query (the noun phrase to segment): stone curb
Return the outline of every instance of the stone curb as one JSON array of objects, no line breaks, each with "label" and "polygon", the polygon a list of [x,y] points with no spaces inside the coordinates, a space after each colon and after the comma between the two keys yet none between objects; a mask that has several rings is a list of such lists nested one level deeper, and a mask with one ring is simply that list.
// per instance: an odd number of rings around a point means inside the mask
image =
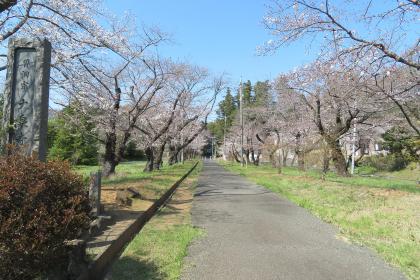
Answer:
[{"label": "stone curb", "polygon": [[135,221],[125,230],[117,238],[103,253],[96,258],[94,262],[90,264],[87,270],[76,279],[78,280],[102,280],[105,276],[109,268],[112,264],[120,255],[125,247],[141,230],[154,215],[171,197],[177,188],[191,173],[195,169],[199,162],[196,162],[192,168],[184,175],[158,200],[143,213],[137,217]]}]

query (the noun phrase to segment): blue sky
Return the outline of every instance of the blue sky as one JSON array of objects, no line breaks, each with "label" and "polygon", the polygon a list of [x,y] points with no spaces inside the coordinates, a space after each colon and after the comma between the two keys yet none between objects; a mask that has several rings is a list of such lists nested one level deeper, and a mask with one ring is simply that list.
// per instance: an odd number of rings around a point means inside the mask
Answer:
[{"label": "blue sky", "polygon": [[138,22],[150,26],[157,26],[172,36],[174,43],[161,47],[160,51],[163,56],[172,57],[173,59],[186,60],[191,63],[209,68],[214,73],[220,73],[225,72],[230,75],[231,83],[236,84],[242,75],[244,80],[251,80],[252,82],[274,78],[279,74],[311,60],[314,56],[308,56],[304,44],[294,44],[290,47],[281,49],[277,54],[270,56],[256,56],[256,47],[264,43],[269,37],[261,22],[266,10],[267,0],[248,0],[244,1],[236,0],[150,0],[106,0],[107,6],[113,12],[117,14],[129,11],[136,16]]}]

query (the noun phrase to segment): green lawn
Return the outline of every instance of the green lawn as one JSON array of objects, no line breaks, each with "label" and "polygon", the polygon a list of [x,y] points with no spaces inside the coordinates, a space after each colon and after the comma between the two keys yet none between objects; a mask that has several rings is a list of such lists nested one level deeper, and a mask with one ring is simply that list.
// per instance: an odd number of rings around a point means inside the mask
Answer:
[{"label": "green lawn", "polygon": [[330,172],[326,177],[324,182],[321,178],[321,173],[314,171],[303,172],[293,168],[284,168],[282,174],[277,174],[277,170],[267,165],[258,167],[250,166],[243,168],[236,164],[221,162],[228,170],[246,177],[250,180],[275,192],[289,199],[298,205],[307,209],[315,215],[327,222],[337,225],[340,230],[339,237],[372,248],[387,261],[399,268],[411,279],[420,279],[420,189],[416,182],[399,179],[361,177],[341,178]]},{"label": "green lawn", "polygon": [[[123,162],[116,167],[116,173],[108,178],[103,178],[102,183],[103,185],[115,187],[144,182],[147,183],[144,188],[147,188],[158,195],[162,194],[174,183],[192,167],[195,161],[186,161],[185,164],[165,165],[161,170],[150,172],[143,172],[146,162],[142,161],[135,161],[131,162]],[[81,175],[85,178],[88,178],[89,174],[98,170],[100,170],[100,166],[75,166],[74,168],[75,172]]]},{"label": "green lawn", "polygon": [[420,181],[420,168],[418,163],[411,163],[408,167],[404,169],[399,171],[389,172],[378,172],[373,175],[375,175],[394,179],[398,179],[414,181]]},{"label": "green lawn", "polygon": [[[144,161],[132,161],[130,162],[124,162],[117,165],[116,170],[116,174],[110,177],[103,180],[103,183],[108,184],[119,184],[117,183],[139,180],[149,177],[154,173],[149,173],[143,172],[146,162]],[[90,166],[78,165],[73,167],[76,173],[80,174],[84,177],[89,177],[90,173],[95,172],[101,170],[101,166]],[[164,166],[163,170],[167,170],[176,167],[175,166]]]},{"label": "green lawn", "polygon": [[[183,260],[187,253],[187,249],[192,240],[203,234],[202,230],[191,226],[189,206],[187,205],[192,203],[192,192],[202,165],[200,163],[195,171],[187,178],[174,195],[170,203],[164,208],[160,210],[157,214],[132,241],[127,247],[122,255],[115,263],[112,268],[111,279],[121,280],[128,279],[155,280],[179,279],[183,265]],[[187,162],[183,165],[178,165],[168,168],[164,168],[161,172],[168,172],[179,171],[180,173],[178,178],[192,167],[192,162]],[[173,201],[174,205],[170,205]]]},{"label": "green lawn", "polygon": [[178,225],[163,229],[153,227],[158,222],[154,221],[154,223],[148,224],[145,228],[129,245],[122,256],[114,265],[112,271],[112,279],[119,280],[129,280],[133,279],[146,280],[150,280],[179,279],[183,265],[183,260],[187,253],[187,249],[192,240],[201,235],[201,231],[189,225]]}]

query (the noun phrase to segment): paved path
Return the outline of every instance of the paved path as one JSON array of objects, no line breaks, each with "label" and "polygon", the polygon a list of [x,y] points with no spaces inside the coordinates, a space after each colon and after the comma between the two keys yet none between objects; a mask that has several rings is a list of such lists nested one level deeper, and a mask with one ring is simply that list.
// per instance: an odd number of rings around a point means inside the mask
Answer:
[{"label": "paved path", "polygon": [[303,209],[267,190],[253,184],[238,176],[231,174],[215,163],[206,162],[197,187],[193,204],[192,217],[194,225],[204,228],[207,235],[193,244],[186,259],[186,269],[183,274],[183,279],[206,280],[233,279],[248,280],[282,279],[305,280],[316,279],[323,280],[332,279],[336,280],[347,279],[374,280],[405,279],[401,273],[385,264],[382,260],[368,249],[349,244],[336,238],[337,229],[313,216]]}]

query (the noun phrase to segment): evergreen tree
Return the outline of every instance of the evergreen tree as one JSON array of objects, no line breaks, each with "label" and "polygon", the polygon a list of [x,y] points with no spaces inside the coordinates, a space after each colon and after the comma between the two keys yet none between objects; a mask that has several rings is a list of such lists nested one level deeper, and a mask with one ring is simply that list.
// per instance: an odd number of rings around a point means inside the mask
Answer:
[{"label": "evergreen tree", "polygon": [[223,122],[225,117],[226,117],[227,123],[228,128],[232,125],[236,112],[237,108],[235,102],[234,97],[232,96],[230,88],[228,88],[224,100],[222,100],[219,104],[219,108],[216,112],[219,120],[223,120]]},{"label": "evergreen tree", "polygon": [[133,141],[129,141],[131,142],[128,142],[126,150],[124,154],[124,159],[129,160],[146,160],[143,150],[137,148],[137,146],[135,142]]},{"label": "evergreen tree", "polygon": [[[242,84],[243,103],[244,107],[249,105],[254,101],[254,97],[252,94],[252,85],[250,80],[248,80],[248,81]],[[240,100],[239,91],[239,87],[237,93],[236,98],[236,102],[238,109],[239,107]]]},{"label": "evergreen tree", "polygon": [[272,102],[270,92],[270,85],[268,80],[263,82],[258,81],[254,86],[255,98],[255,105],[258,106],[269,106]]},{"label": "evergreen tree", "polygon": [[48,157],[51,159],[57,158],[63,160],[69,160],[72,164],[95,165],[98,163],[98,141],[95,134],[94,135],[95,126],[94,122],[88,116],[77,116],[78,121],[77,124],[67,120],[77,115],[77,113],[72,106],[68,106],[59,113],[57,117],[49,121],[48,134],[48,144],[49,148]]},{"label": "evergreen tree", "polygon": [[382,135],[384,141],[382,146],[394,157],[392,171],[401,169],[405,167],[410,162],[419,162],[419,157],[418,152],[420,149],[420,139],[412,135],[408,130],[401,127],[393,127]]},{"label": "evergreen tree", "polygon": [[216,137],[218,143],[220,143],[223,141],[224,131],[224,120],[218,119],[216,119],[208,124],[208,129],[214,137]]},{"label": "evergreen tree", "polygon": [[253,102],[254,98],[254,96],[252,94],[252,85],[250,80],[248,80],[243,86],[243,92],[244,104],[247,105],[251,104]]},{"label": "evergreen tree", "polygon": [[225,96],[223,100],[218,104],[218,108],[216,112],[217,116],[217,119],[209,123],[208,128],[211,133],[216,137],[218,142],[222,142],[225,128],[225,116],[226,118],[226,130],[227,132],[232,125],[237,111],[237,105],[236,101],[231,92],[231,88],[228,88]]},{"label": "evergreen tree", "polygon": [[243,102],[244,106],[246,106],[250,105],[253,101],[254,97],[252,95],[252,85],[250,80],[249,80],[243,84]]}]

